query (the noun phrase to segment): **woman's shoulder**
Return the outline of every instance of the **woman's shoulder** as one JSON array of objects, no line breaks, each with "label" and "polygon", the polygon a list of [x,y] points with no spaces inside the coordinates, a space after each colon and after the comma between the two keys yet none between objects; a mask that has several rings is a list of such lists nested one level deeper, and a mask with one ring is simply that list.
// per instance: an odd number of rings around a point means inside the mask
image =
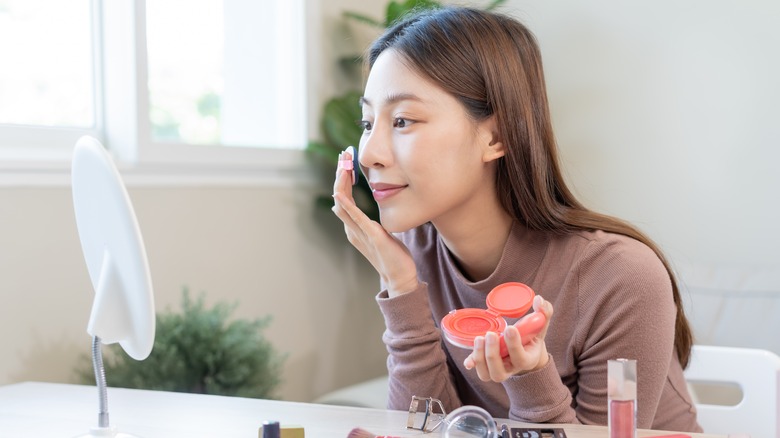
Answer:
[{"label": "woman's shoulder", "polygon": [[617,233],[600,230],[583,230],[574,233],[574,238],[583,240],[594,254],[607,257],[626,256],[631,259],[635,259],[638,257],[642,259],[658,259],[657,254],[646,244],[632,237]]},{"label": "woman's shoulder", "polygon": [[587,277],[594,277],[598,282],[609,278],[613,281],[630,283],[635,287],[645,287],[655,289],[659,287],[666,289],[671,287],[671,280],[669,274],[660,258],[653,249],[646,244],[634,238],[624,235],[600,230],[578,232],[571,238],[580,239],[585,246],[579,261],[580,275],[583,281]]}]

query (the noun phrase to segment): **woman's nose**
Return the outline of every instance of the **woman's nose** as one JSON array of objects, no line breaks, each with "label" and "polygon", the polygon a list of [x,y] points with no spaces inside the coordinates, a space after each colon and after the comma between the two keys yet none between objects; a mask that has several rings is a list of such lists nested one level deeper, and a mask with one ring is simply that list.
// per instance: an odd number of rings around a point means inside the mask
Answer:
[{"label": "woman's nose", "polygon": [[359,150],[359,163],[362,169],[377,169],[387,167],[392,163],[392,150],[390,138],[382,132],[385,131],[377,126],[372,131],[364,135],[361,139]]}]

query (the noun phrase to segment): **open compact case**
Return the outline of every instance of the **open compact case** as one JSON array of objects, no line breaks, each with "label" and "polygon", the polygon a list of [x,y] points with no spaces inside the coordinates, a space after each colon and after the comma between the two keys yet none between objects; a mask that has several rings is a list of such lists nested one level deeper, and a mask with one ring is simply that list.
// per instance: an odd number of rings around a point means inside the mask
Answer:
[{"label": "open compact case", "polygon": [[[501,357],[508,357],[508,351],[503,336],[504,331],[507,325],[505,318],[518,318],[526,314],[532,305],[535,293],[529,286],[518,282],[508,282],[496,286],[487,296],[486,301],[487,309],[471,308],[453,310],[443,317],[440,325],[446,339],[454,345],[464,348],[473,348],[474,340],[477,336],[483,336],[489,331],[495,332],[499,335]],[[523,345],[527,345],[544,327],[547,318],[540,312],[535,312],[519,320],[515,325],[520,333]]]}]

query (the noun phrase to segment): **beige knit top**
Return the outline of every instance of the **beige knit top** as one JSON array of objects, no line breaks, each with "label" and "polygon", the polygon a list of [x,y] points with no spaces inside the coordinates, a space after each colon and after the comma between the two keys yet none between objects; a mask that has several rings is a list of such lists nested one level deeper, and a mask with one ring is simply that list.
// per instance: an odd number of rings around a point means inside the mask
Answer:
[{"label": "beige knit top", "polygon": [[[637,359],[638,365],[638,428],[700,432],[695,410],[685,384],[681,367],[673,351],[675,309],[670,279],[658,257],[646,245],[625,236],[598,231],[559,235],[529,230],[515,221],[497,269],[486,279],[471,283],[462,274],[432,225],[428,224],[398,235],[411,251],[416,262],[421,285],[416,291],[391,299],[384,290],[376,297],[387,326],[383,338],[388,350],[389,408],[407,411],[412,395],[441,399],[448,412],[462,405],[479,405],[497,417],[537,423],[560,423],[607,424],[607,360],[617,358]],[[486,308],[485,295],[499,284],[512,281],[523,282],[553,304],[554,312],[546,338],[550,361],[544,368],[497,383],[480,381],[474,370],[466,370],[462,363],[470,351],[453,345],[443,339],[438,327],[440,319],[454,308]]]}]

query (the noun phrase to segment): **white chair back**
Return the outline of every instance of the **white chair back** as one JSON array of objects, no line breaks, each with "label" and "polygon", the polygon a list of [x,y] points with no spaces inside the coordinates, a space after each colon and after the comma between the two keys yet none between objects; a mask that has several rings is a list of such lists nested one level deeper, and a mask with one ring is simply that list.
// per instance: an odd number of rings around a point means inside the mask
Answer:
[{"label": "white chair back", "polygon": [[739,386],[743,398],[734,405],[723,405],[707,404],[704,400],[697,402],[698,420],[705,433],[724,434],[747,433],[753,438],[780,438],[780,357],[769,351],[760,349],[694,345],[691,361],[685,372],[685,378],[691,384],[729,384]]}]

